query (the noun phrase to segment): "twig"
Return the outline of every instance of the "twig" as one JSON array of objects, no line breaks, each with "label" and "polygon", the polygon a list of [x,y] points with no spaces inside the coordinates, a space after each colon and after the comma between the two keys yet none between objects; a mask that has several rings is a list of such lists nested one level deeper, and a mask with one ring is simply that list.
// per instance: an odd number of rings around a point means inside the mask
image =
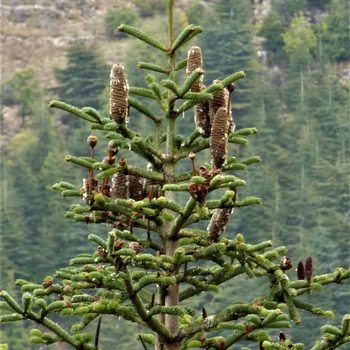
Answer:
[{"label": "twig", "polygon": [[142,344],[144,349],[147,350],[147,348],[140,334],[139,337],[139,338]]},{"label": "twig", "polygon": [[95,336],[95,340],[94,345],[97,349],[98,347],[99,337],[101,325],[102,317],[102,316],[100,313],[98,320]]}]

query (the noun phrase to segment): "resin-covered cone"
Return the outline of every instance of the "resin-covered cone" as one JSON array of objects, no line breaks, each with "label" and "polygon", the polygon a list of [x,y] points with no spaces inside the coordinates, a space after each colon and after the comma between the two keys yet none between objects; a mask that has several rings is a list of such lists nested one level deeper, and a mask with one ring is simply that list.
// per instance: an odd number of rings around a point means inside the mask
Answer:
[{"label": "resin-covered cone", "polygon": [[141,178],[138,176],[130,174],[129,176],[128,174],[128,198],[133,199],[136,201],[139,201],[144,199],[143,188],[142,181],[141,183]]},{"label": "resin-covered cone", "polygon": [[230,217],[233,211],[233,208],[218,208],[213,215],[208,225],[207,229],[209,236],[209,238],[213,241],[217,241],[218,239],[224,232],[228,223]]},{"label": "resin-covered cone", "polygon": [[215,115],[211,131],[210,140],[210,151],[212,163],[218,168],[225,164],[227,156],[228,140],[228,131],[227,110],[225,107],[220,107]]},{"label": "resin-covered cone", "polygon": [[124,124],[128,121],[129,115],[128,98],[129,88],[123,67],[119,64],[115,64],[112,68],[110,76],[110,107],[109,111],[110,115],[115,122],[120,124]]},{"label": "resin-covered cone", "polygon": [[[213,99],[209,101],[210,114],[210,118],[211,124],[213,124],[213,120],[215,115],[220,107],[225,107],[228,112],[229,100],[229,92],[227,89],[223,89],[216,92]],[[213,81],[213,84],[217,84],[221,81],[217,79]]]},{"label": "resin-covered cone", "polygon": [[305,276],[309,284],[311,281],[311,280],[313,272],[313,261],[311,256],[308,256],[306,260],[304,271]]},{"label": "resin-covered cone", "polygon": [[[186,73],[188,77],[194,70],[198,68],[202,68],[203,63],[201,49],[197,46],[192,46],[188,52],[187,61]],[[201,87],[203,78],[202,74],[194,83],[191,88],[192,93],[193,92],[200,92]]]},{"label": "resin-covered cone", "polygon": [[[199,128],[203,129],[204,133],[204,137],[206,138],[210,136],[211,128],[209,109],[209,101],[200,101],[194,108],[194,119],[196,127]],[[203,85],[200,90],[205,90],[205,86]]]},{"label": "resin-covered cone", "polygon": [[123,173],[118,173],[114,175],[112,179],[111,198],[114,199],[118,198],[123,199],[127,199],[128,190],[127,185],[127,177],[128,176]]}]

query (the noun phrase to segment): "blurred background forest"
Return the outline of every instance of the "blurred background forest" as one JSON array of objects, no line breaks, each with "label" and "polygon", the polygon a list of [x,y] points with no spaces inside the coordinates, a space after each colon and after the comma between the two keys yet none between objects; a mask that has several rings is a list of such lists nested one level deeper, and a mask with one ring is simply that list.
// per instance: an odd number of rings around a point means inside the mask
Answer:
[{"label": "blurred background forest", "polygon": [[[203,32],[191,45],[200,45],[203,54],[206,84],[239,70],[244,70],[248,78],[238,82],[233,96],[232,111],[236,129],[256,126],[259,131],[247,147],[231,145],[229,152],[239,158],[251,155],[261,155],[262,162],[237,175],[248,181],[238,196],[253,195],[261,197],[263,205],[236,210],[226,231],[228,236],[233,237],[240,231],[250,243],[271,239],[275,246],[285,245],[295,266],[309,255],[313,257],[315,274],[329,273],[339,266],[346,268],[350,265],[349,231],[350,225],[350,5],[348,0],[218,0],[204,1],[180,0],[176,2],[176,27],[178,32],[190,23],[202,25]],[[71,202],[51,189],[53,184],[62,180],[81,185],[86,174],[72,164],[63,162],[65,155],[88,156],[90,152],[85,140],[90,133],[87,125],[76,117],[48,109],[48,102],[55,98],[79,107],[92,106],[107,116],[109,74],[112,63],[124,64],[130,86],[143,86],[146,73],[135,68],[138,61],[163,62],[159,53],[115,30],[122,22],[136,26],[165,41],[166,1],[152,0],[113,1],[83,0],[35,1],[3,0],[1,5],[1,164],[1,237],[1,288],[19,296],[19,290],[13,282],[20,277],[40,284],[44,277],[65,264],[78,253],[93,251],[86,238],[89,233],[106,235],[110,227],[79,224],[63,218]],[[285,332],[295,342],[306,342],[306,349],[312,347],[319,335],[319,326],[324,323],[339,324],[342,315],[349,311],[350,301],[349,285],[342,286],[328,286],[323,294],[304,297],[320,307],[334,311],[338,316],[332,320],[316,319],[305,314],[301,325]],[[206,294],[197,299],[198,311],[204,304],[209,315],[218,311],[224,299],[252,301],[268,288],[262,283],[236,278],[218,294]],[[117,318],[105,318],[102,324],[101,346],[109,349],[142,348],[134,339],[138,330]],[[8,343],[11,349],[45,349],[28,343],[30,323],[1,325],[0,334],[1,343]],[[149,133],[147,120],[133,111],[129,127]],[[193,126],[193,113],[189,110],[179,124],[178,132],[186,135]],[[98,158],[104,157],[107,141],[97,132],[100,141],[96,149]],[[69,326],[69,320],[57,317],[55,321]],[[186,45],[179,60],[186,58],[188,47]],[[257,344],[245,344],[252,349],[257,349]],[[296,278],[292,269],[289,278]],[[190,164],[183,163],[190,170]]]}]

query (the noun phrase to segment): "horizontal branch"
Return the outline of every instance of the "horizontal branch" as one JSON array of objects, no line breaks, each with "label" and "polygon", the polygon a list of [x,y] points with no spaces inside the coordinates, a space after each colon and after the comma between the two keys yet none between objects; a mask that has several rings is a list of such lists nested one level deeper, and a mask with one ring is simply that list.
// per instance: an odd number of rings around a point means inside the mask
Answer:
[{"label": "horizontal branch", "polygon": [[150,45],[160,50],[165,52],[166,50],[166,46],[156,39],[152,37],[144,32],[136,28],[126,24],[121,24],[118,28],[118,30],[124,33],[126,33],[133,36],[138,39],[145,42]]}]

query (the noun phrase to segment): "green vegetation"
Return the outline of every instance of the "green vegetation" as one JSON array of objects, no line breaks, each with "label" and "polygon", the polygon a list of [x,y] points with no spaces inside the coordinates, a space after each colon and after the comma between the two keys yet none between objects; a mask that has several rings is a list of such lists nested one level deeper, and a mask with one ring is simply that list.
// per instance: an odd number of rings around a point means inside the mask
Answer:
[{"label": "green vegetation", "polygon": [[[200,38],[200,45],[203,51],[203,55],[208,59],[204,62],[205,76],[205,84],[210,84],[215,79],[223,79],[230,71],[231,67],[236,67],[245,71],[246,74],[250,76],[250,79],[254,79],[254,50],[252,42],[252,33],[250,25],[251,7],[239,0],[234,0],[230,1],[221,1],[215,6],[213,11],[209,12],[202,28],[206,28]],[[241,118],[247,111],[250,97],[248,92],[252,81],[245,80],[238,85],[233,96],[234,103],[232,105],[234,117],[237,125],[241,125]]]},{"label": "green vegetation", "polygon": [[165,14],[166,12],[167,6],[167,2],[165,1],[151,0],[135,0],[134,2],[136,7],[139,12],[141,17],[149,17],[158,14]]},{"label": "green vegetation", "polygon": [[106,35],[110,38],[118,38],[125,37],[125,34],[119,32],[117,28],[122,23],[134,26],[137,19],[136,12],[131,9],[127,7],[120,7],[116,9],[111,9],[106,12],[104,19],[104,23],[105,31]]},{"label": "green vegetation", "polygon": [[349,21],[350,7],[348,1],[344,0],[332,0],[327,7],[328,15],[322,23],[323,32],[321,37],[324,41],[323,44],[326,57],[332,60],[340,61],[349,61],[350,51],[350,38],[348,34],[349,30]]},{"label": "green vegetation", "polygon": [[34,73],[32,69],[27,69],[15,73],[12,79],[3,83],[2,94],[2,100],[5,105],[12,105],[16,104],[19,105],[19,109],[18,113],[22,120],[22,125],[24,125],[26,117],[32,115],[39,113],[37,109],[38,104],[36,102],[40,97],[40,83],[32,78]]},{"label": "green vegetation", "polygon": [[[184,58],[193,42],[201,47],[204,60],[205,83],[208,87],[215,78],[223,79],[235,70],[244,70],[248,77],[237,82],[232,98],[232,109],[237,131],[255,125],[260,132],[249,139],[250,145],[230,145],[229,156],[236,156],[238,161],[259,155],[263,162],[248,166],[245,172],[231,171],[225,174],[243,177],[248,185],[236,188],[239,201],[252,194],[262,199],[262,205],[236,208],[223,236],[232,242],[241,231],[247,244],[255,245],[263,241],[272,240],[275,247],[286,246],[294,268],[287,273],[291,283],[297,283],[296,267],[299,261],[305,262],[307,256],[312,255],[314,275],[338,274],[350,265],[348,233],[350,229],[349,101],[348,96],[349,81],[342,76],[342,70],[350,59],[347,30],[349,7],[345,0],[321,1],[275,2],[261,25],[252,22],[252,4],[233,1],[203,2],[203,22],[190,22],[203,24],[204,32],[178,50],[177,63]],[[66,209],[78,199],[59,199],[51,184],[64,180],[75,185],[80,190],[89,172],[71,163],[62,164],[66,154],[87,157],[91,154],[84,141],[91,132],[76,116],[46,108],[52,90],[45,91],[29,70],[15,72],[11,80],[2,83],[2,105],[18,111],[15,115],[24,120],[23,129],[2,147],[1,169],[1,286],[20,304],[22,293],[14,281],[20,279],[41,284],[45,276],[58,270],[74,256],[85,253],[95,254],[96,243],[85,241],[88,234],[96,234],[106,242],[106,232],[113,231],[111,226],[63,220]],[[333,342],[342,327],[344,308],[349,297],[348,285],[328,284],[320,294],[320,286],[313,280],[315,290],[298,298],[323,310],[333,310],[334,319],[319,317],[299,309],[302,322],[297,327],[270,329],[270,337],[275,343],[281,329],[292,343],[304,343],[306,348],[347,349],[348,344],[325,344],[325,338]],[[79,82],[66,96],[65,89],[56,92],[58,98],[81,109],[94,103],[102,118],[107,118],[107,98],[100,95],[108,83],[109,70],[104,63],[97,45],[91,64],[88,46],[76,44],[81,48],[66,59],[77,63],[77,69],[70,70],[62,81],[68,89]],[[184,327],[201,320],[200,312],[203,306],[208,315],[220,314],[228,304],[237,301],[252,303],[269,291],[269,284],[261,278],[250,278],[244,273],[220,286],[220,294],[209,291],[200,295],[183,306],[195,309],[196,315],[192,321],[186,314],[180,317]],[[125,53],[125,70],[130,86],[140,86],[149,90],[157,88],[144,78],[150,71],[134,68],[141,60],[166,67],[163,52],[136,40],[128,39],[128,49]],[[103,315],[99,344],[101,348],[113,348],[117,342],[120,349],[142,347],[135,338],[145,330],[110,315]],[[39,349],[43,344],[28,344],[29,337],[39,337],[39,333],[29,334],[34,323],[24,322],[0,323],[0,342],[8,343],[10,349]],[[155,15],[139,21],[141,29],[167,45],[166,18]],[[133,108],[128,128],[143,134],[152,134],[152,121]],[[177,119],[176,133],[186,137],[194,127],[192,110],[188,110]],[[73,94],[90,83],[85,79],[91,66],[100,87],[90,96]],[[149,163],[127,149],[119,149],[117,162],[123,154],[128,165],[136,164],[143,168]],[[94,130],[99,139],[94,157],[100,162],[106,155],[105,132]],[[262,48],[266,53],[266,60],[258,60],[252,38],[254,33],[266,38]],[[66,330],[80,322],[78,318],[53,315],[53,320]],[[147,104],[161,117],[162,110],[156,99],[150,100],[137,95],[133,97]],[[232,345],[229,349],[256,349],[258,345],[247,341]],[[177,164],[176,173],[190,172],[190,161],[185,159]],[[210,155],[208,150],[196,154],[196,167],[209,159]],[[97,322],[95,318],[83,332],[95,335]],[[210,337],[229,336],[230,330],[207,334],[207,341]],[[134,226],[136,240],[145,240],[145,233]],[[177,200],[183,207],[188,197],[177,192]],[[207,230],[208,220],[197,224],[199,230]],[[189,16],[196,15],[191,6],[182,10]],[[159,83],[165,74],[152,71]],[[179,87],[186,75],[178,71]],[[47,300],[48,305],[56,301],[54,292]],[[302,29],[308,35],[296,36],[295,31]],[[313,17],[318,10],[327,11],[318,17]],[[211,265],[197,263],[203,270]],[[58,285],[63,281],[55,277],[54,283]],[[296,9],[287,9],[287,4],[295,5]],[[45,327],[38,326],[39,331],[45,333]],[[180,26],[175,16],[174,27]],[[253,317],[245,320],[250,326]],[[288,344],[278,343],[275,348]],[[78,265],[69,269],[81,269]],[[47,349],[56,349],[54,344]]]},{"label": "green vegetation", "polygon": [[308,55],[312,49],[316,47],[317,43],[317,39],[310,26],[308,22],[301,11],[294,15],[290,25],[290,29],[285,32],[282,36],[284,44],[284,48],[290,60],[292,61],[295,55]]},{"label": "green vegetation", "polygon": [[[67,66],[64,68],[58,68],[54,70],[54,75],[57,80],[59,85],[52,90],[58,96],[67,103],[81,107],[85,106],[89,106],[96,109],[100,108],[100,103],[99,96],[107,84],[108,80],[108,67],[103,60],[98,51],[96,44],[87,45],[83,41],[77,40],[70,45],[67,51]],[[71,122],[72,118],[66,119],[62,120],[69,125],[74,126]]]},{"label": "green vegetation", "polygon": [[282,34],[284,33],[286,29],[283,25],[281,20],[278,14],[274,10],[270,10],[264,20],[263,24],[260,29],[258,33],[259,36],[264,38],[264,41],[262,45],[265,51],[269,52],[269,56],[273,55],[273,58],[269,57],[269,61],[273,60],[276,62],[280,61],[284,55]]},{"label": "green vegetation", "polygon": [[197,22],[198,23],[202,23],[205,15],[205,7],[201,2],[198,1],[191,3],[184,9],[187,20],[188,25],[189,24]]}]

